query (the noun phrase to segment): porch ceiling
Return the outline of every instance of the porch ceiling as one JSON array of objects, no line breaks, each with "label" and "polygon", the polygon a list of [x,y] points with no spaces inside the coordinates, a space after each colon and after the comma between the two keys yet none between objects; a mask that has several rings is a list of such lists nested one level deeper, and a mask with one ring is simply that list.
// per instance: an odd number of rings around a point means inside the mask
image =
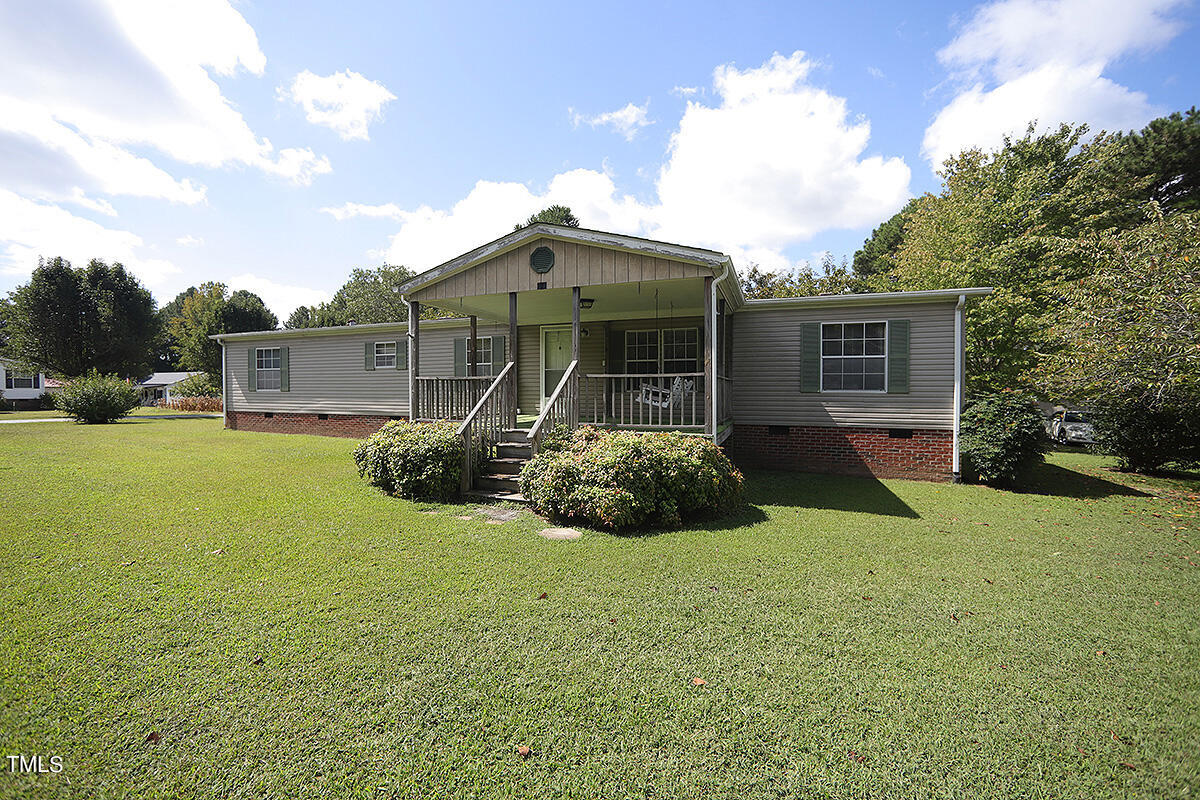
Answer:
[{"label": "porch ceiling", "polygon": [[[582,322],[702,314],[704,306],[704,278],[676,279],[587,286],[582,288],[582,297],[594,299],[593,307],[581,309],[580,316]],[[518,325],[569,323],[572,317],[571,308],[572,289],[567,287],[517,292]],[[509,318],[509,297],[507,293],[440,299],[428,304],[464,316],[473,314],[483,319],[507,323]]]}]

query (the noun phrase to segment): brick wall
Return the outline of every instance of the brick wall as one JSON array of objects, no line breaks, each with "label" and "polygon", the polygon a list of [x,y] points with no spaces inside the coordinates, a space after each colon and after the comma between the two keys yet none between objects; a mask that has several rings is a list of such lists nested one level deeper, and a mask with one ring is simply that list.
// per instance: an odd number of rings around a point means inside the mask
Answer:
[{"label": "brick wall", "polygon": [[857,475],[869,475],[882,478],[905,478],[946,481],[952,479],[952,432],[945,430],[911,429],[911,438],[894,438],[887,428],[867,428],[800,426],[736,425],[724,446],[731,459],[742,466]]},{"label": "brick wall", "polygon": [[234,430],[283,433],[296,433],[357,438],[363,438],[373,433],[389,420],[397,417],[370,415],[332,414],[325,415],[302,413],[244,411],[229,411],[227,417],[227,428]]}]

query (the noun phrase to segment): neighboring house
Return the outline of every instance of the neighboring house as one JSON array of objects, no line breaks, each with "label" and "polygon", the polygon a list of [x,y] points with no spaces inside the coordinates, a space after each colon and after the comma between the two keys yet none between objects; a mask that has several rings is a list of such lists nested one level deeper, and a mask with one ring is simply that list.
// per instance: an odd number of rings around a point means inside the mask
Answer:
[{"label": "neighboring house", "polygon": [[17,409],[27,410],[41,408],[43,394],[61,389],[61,383],[47,378],[44,373],[24,371],[17,368],[11,363],[0,361],[0,384],[3,388],[2,393],[3,399]]},{"label": "neighboring house", "polygon": [[192,376],[200,374],[199,372],[155,372],[150,376],[136,384],[140,397],[141,405],[148,406],[164,404],[172,399],[172,389],[180,382]]},{"label": "neighboring house", "polygon": [[[497,462],[474,481],[483,487],[495,485],[534,449],[549,424],[593,424],[613,428],[680,431],[710,437],[743,465],[946,480],[958,472],[957,428],[962,401],[965,302],[991,291],[985,288],[754,300],[745,299],[730,257],[714,251],[583,229],[537,223],[439,265],[398,287],[418,324],[397,323],[223,334],[226,426],[233,429],[363,436],[395,418],[472,420],[472,430],[489,441],[503,439]],[[454,319],[418,320],[425,305],[457,315]]]}]

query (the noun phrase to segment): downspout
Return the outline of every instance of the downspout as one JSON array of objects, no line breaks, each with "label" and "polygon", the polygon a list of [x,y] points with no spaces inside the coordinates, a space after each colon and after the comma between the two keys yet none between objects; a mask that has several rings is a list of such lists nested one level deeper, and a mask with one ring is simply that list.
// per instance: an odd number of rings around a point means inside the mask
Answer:
[{"label": "downspout", "polygon": [[224,430],[228,428],[228,405],[227,382],[227,366],[226,361],[227,343],[223,338],[221,341],[222,351],[222,380],[221,384],[222,398],[222,417]]},{"label": "downspout", "polygon": [[965,310],[966,294],[961,294],[955,308],[955,348],[954,371],[954,417],[952,451],[952,470],[955,483],[961,481],[960,448],[960,428],[964,397],[964,356]]},{"label": "downspout", "polygon": [[718,285],[729,276],[732,261],[727,259],[722,274],[711,283],[712,295],[710,302],[710,329],[712,333],[711,351],[710,355],[713,371],[713,385],[711,395],[711,415],[713,422],[712,441],[716,443],[719,435],[718,402],[718,395],[720,384],[717,372],[718,368],[718,362],[717,357],[719,345],[719,340],[717,334],[717,303]]},{"label": "downspout", "polygon": [[[408,319],[406,323],[405,334],[406,361],[407,367],[407,402],[411,405],[413,394],[413,377],[411,343],[412,339],[412,320]],[[401,305],[407,310],[409,308],[406,296],[402,293],[398,293]],[[414,416],[411,406],[408,410],[408,421],[413,421]]]}]

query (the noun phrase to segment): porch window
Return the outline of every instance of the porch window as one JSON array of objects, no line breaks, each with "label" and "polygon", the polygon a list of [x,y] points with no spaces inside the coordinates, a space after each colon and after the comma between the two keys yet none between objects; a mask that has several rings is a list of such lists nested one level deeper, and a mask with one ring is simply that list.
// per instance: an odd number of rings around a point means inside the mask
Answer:
[{"label": "porch window", "polygon": [[663,373],[684,373],[697,371],[699,341],[698,328],[675,328],[662,331]]},{"label": "porch window", "polygon": [[887,322],[857,322],[853,323],[823,323],[821,329],[821,391],[885,391],[885,380],[887,356]]},{"label": "porch window", "polygon": [[658,331],[654,330],[631,331],[625,331],[625,366],[627,374],[651,374],[659,372],[659,352]]},{"label": "porch window", "polygon": [[279,390],[281,386],[281,352],[279,347],[272,348],[256,348],[256,390]]},{"label": "porch window", "polygon": [[30,389],[39,388],[37,376],[10,372],[5,372],[5,389]]},{"label": "porch window", "polygon": [[377,342],[374,344],[375,356],[375,365],[376,369],[394,369],[396,366],[397,350],[397,346],[396,342]]}]

